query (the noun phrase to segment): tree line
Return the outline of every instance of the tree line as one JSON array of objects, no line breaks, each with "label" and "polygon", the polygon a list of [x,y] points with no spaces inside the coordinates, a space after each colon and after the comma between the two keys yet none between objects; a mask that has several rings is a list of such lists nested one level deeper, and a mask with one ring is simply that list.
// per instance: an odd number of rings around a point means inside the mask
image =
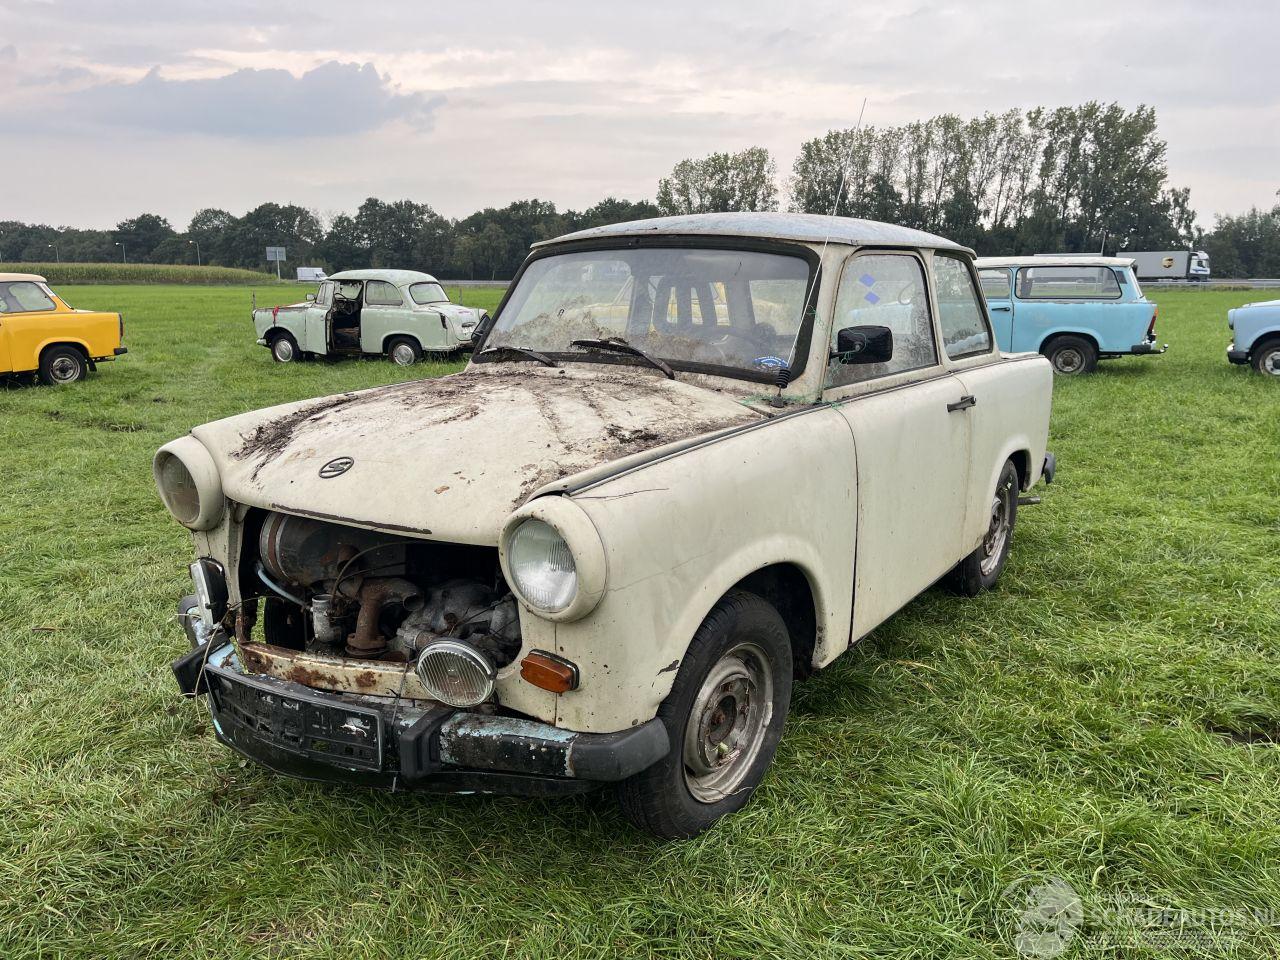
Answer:
[{"label": "tree line", "polygon": [[1167,184],[1166,143],[1159,137],[1155,110],[1089,102],[1080,106],[1009,111],[966,119],[949,113],[903,125],[833,130],[802,143],[789,175],[780,184],[776,160],[762,147],[680,161],[657,185],[656,202],[608,198],[583,211],[558,211],[554,203],[533,199],[485,209],[458,220],[445,218],[423,202],[369,198],[356,211],[325,218],[301,206],[266,203],[238,217],[223,209],[201,209],[182,231],[155,213],[119,222],[114,230],[88,230],[0,221],[0,261],[109,261],[210,264],[265,269],[265,247],[285,246],[289,265],[313,265],[327,268],[398,267],[424,270],[449,279],[510,279],[533,243],[572,231],[626,220],[680,213],[780,210],[850,216],[896,223],[940,234],[987,255],[1050,252],[1090,252],[1197,247],[1208,250],[1217,276],[1280,276],[1280,207],[1218,217],[1210,232],[1197,228],[1188,190]]}]

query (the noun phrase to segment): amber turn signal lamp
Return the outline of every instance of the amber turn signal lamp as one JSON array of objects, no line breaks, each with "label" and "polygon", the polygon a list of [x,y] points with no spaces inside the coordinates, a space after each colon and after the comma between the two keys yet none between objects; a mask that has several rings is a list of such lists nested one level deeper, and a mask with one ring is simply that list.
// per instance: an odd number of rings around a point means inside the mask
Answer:
[{"label": "amber turn signal lamp", "polygon": [[574,690],[578,687],[579,675],[577,666],[569,661],[544,651],[533,650],[521,662],[521,678],[537,687],[559,694]]}]

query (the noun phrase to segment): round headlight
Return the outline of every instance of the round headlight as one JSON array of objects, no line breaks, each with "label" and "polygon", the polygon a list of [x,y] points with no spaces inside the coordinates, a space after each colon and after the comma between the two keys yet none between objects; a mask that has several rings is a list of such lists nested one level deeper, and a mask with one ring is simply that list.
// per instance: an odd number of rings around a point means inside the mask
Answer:
[{"label": "round headlight", "polygon": [[216,526],[223,514],[224,499],[218,471],[208,450],[195,438],[188,436],[167,444],[158,451],[153,462],[154,476],[162,501],[177,521],[192,530],[206,530]]},{"label": "round headlight", "polygon": [[415,671],[424,688],[432,698],[454,707],[468,707],[480,704],[492,696],[496,677],[496,669],[484,654],[467,643],[451,640],[435,640],[422,648]]},{"label": "round headlight", "polygon": [[536,609],[553,613],[565,610],[572,602],[577,592],[578,581],[575,560],[567,544],[554,527],[544,521],[530,518],[521,523],[511,535],[508,546],[508,564],[514,581],[513,585],[527,603]]}]

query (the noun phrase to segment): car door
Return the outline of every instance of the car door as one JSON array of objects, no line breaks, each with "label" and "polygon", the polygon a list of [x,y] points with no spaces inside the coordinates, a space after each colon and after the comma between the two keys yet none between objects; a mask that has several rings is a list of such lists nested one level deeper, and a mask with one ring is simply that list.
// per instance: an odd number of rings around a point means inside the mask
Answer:
[{"label": "car door", "polygon": [[394,284],[384,280],[370,280],[365,285],[363,310],[361,316],[361,348],[364,353],[382,353],[387,335],[405,329],[404,316],[408,312],[401,293]]},{"label": "car door", "polygon": [[304,325],[304,343],[300,344],[302,350],[321,355],[328,353],[326,318],[329,310],[332,306],[334,285],[332,281],[325,281],[320,284],[314,301],[309,304],[305,312]]},{"label": "car door", "polygon": [[991,323],[999,349],[1006,351],[1013,351],[1013,334],[1015,318],[1014,305],[1011,288],[1011,271],[1007,268],[987,268],[979,271],[979,275],[982,293],[986,301]]},{"label": "car door", "polygon": [[0,282],[0,373],[9,373],[14,371],[11,343],[11,304],[15,303],[8,292],[9,283]]},{"label": "car door", "polygon": [[831,349],[841,328],[868,325],[889,327],[894,338],[892,359],[885,363],[844,365],[834,359],[828,369],[825,396],[848,422],[854,438],[858,492],[854,574],[854,606],[851,642],[866,634],[934,582],[959,560],[967,487],[969,429],[962,385],[941,366],[923,259],[913,253],[868,251],[853,255],[843,267],[835,311]]}]

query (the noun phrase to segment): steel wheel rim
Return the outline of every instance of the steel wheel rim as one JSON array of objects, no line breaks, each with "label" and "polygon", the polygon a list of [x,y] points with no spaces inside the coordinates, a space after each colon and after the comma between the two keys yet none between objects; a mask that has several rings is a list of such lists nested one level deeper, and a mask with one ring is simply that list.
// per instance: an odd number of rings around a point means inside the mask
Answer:
[{"label": "steel wheel rim", "polygon": [[282,362],[288,362],[292,360],[294,354],[292,344],[286,339],[281,338],[276,341],[274,345],[274,352],[277,359]]},{"label": "steel wheel rim", "polygon": [[983,540],[983,555],[980,565],[981,571],[984,576],[990,575],[996,568],[1005,549],[1010,534],[1014,492],[1012,479],[1006,477],[998,488],[993,499],[991,511],[991,519],[988,530]]},{"label": "steel wheel rim", "polygon": [[739,789],[762,750],[773,712],[773,669],[762,647],[746,641],[733,647],[711,669],[701,685],[688,718],[683,745],[683,768],[685,783],[695,800],[705,804],[721,801]]},{"label": "steel wheel rim", "polygon": [[1055,365],[1059,372],[1065,374],[1073,374],[1079,371],[1083,365],[1083,358],[1080,352],[1073,348],[1066,348],[1057,352],[1055,356]]},{"label": "steel wheel rim", "polygon": [[1273,349],[1264,355],[1261,364],[1264,373],[1271,376],[1280,377],[1280,349]]},{"label": "steel wheel rim", "polygon": [[74,359],[64,355],[55,359],[50,366],[50,373],[52,378],[59,383],[73,382],[77,377],[79,372],[79,366]]},{"label": "steel wheel rim", "polygon": [[406,366],[412,365],[416,359],[416,355],[412,348],[407,345],[402,343],[395,346],[392,351],[392,357],[395,363],[399,365]]}]

